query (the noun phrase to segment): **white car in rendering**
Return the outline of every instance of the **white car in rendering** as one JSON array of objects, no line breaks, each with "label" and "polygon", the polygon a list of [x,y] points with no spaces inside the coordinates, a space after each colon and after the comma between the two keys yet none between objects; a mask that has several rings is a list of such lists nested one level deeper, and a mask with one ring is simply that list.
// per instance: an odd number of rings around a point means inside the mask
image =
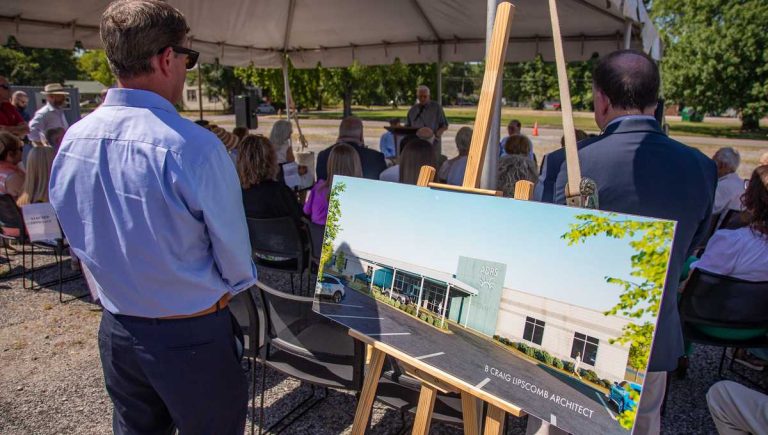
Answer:
[{"label": "white car in rendering", "polygon": [[327,274],[323,274],[323,278],[317,282],[315,289],[315,294],[319,296],[329,297],[336,303],[340,303],[345,294],[345,286],[340,280],[340,279],[332,275]]}]

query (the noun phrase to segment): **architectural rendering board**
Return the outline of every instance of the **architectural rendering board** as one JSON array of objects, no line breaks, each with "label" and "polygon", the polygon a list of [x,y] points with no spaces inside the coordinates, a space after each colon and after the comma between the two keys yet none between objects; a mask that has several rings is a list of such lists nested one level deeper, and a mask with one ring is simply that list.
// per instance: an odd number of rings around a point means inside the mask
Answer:
[{"label": "architectural rendering board", "polygon": [[620,434],[630,432],[640,397],[676,223],[642,217],[344,177],[336,177],[332,188],[322,256],[322,274],[316,285],[315,311],[384,343],[573,434],[591,433]]}]

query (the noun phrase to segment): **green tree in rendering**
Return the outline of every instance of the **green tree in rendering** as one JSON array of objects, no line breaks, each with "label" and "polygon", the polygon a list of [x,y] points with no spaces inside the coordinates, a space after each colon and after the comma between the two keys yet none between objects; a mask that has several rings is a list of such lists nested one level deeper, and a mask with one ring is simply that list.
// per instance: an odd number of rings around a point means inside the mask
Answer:
[{"label": "green tree in rendering", "polygon": [[318,277],[322,277],[324,267],[330,260],[333,255],[333,244],[338,234],[341,230],[339,222],[341,215],[341,208],[339,198],[340,194],[347,188],[345,182],[336,182],[333,186],[330,193],[328,211],[325,229],[325,233],[323,241],[320,262],[318,272]]},{"label": "green tree in rendering", "polygon": [[[618,217],[614,214],[604,216],[589,214],[576,215],[577,223],[571,224],[570,231],[561,237],[567,241],[569,246],[585,242],[588,238],[603,235],[615,239],[634,238],[629,244],[636,252],[631,258],[631,276],[638,279],[634,280],[612,277],[606,277],[606,282],[621,286],[623,290],[616,305],[603,314],[608,315],[620,315],[639,320],[646,314],[657,315],[660,305],[673,236],[674,224],[668,221],[637,221]],[[645,368],[650,352],[650,346],[654,328],[652,323],[646,322],[640,324],[631,323],[624,327],[622,335],[611,342],[631,343],[629,365],[636,369]]]}]

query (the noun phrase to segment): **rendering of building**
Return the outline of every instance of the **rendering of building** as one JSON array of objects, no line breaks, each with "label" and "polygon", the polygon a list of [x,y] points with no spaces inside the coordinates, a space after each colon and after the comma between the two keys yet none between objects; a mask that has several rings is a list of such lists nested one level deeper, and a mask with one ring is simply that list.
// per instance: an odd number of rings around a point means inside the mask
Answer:
[{"label": "rendering of building", "polygon": [[[375,286],[394,297],[411,302],[457,324],[490,337],[495,335],[517,342],[523,342],[533,347],[542,349],[565,362],[574,362],[578,356],[581,368],[593,370],[599,377],[612,380],[625,379],[630,346],[609,342],[622,334],[622,328],[630,321],[617,316],[606,316],[602,312],[504,287],[507,268],[506,264],[474,258],[458,257],[458,268],[454,273],[430,269],[366,253],[346,250],[335,254],[344,256],[340,273],[353,279],[365,282],[371,287]],[[330,264],[337,264],[335,257]]]}]

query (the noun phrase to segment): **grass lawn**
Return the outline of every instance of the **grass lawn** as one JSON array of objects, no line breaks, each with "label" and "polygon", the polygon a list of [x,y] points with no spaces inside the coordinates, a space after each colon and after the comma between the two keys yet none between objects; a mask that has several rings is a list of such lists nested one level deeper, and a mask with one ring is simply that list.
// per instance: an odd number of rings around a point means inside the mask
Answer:
[{"label": "grass lawn", "polygon": [[[688,136],[720,137],[746,139],[768,140],[768,123],[762,121],[760,130],[755,132],[740,132],[740,120],[734,119],[724,121],[695,123],[669,120],[670,128],[672,134]],[[502,126],[512,119],[518,119],[524,126],[530,128],[538,121],[540,127],[553,127],[562,128],[561,112],[547,111],[536,111],[524,109],[502,108]],[[371,108],[355,107],[352,112],[363,120],[370,120],[385,121],[393,117],[406,118],[407,108],[396,109],[375,107]],[[449,107],[444,109],[449,123],[456,124],[473,124],[475,117],[476,107]],[[595,132],[599,131],[591,113],[579,112],[574,114],[575,127],[590,132]],[[343,115],[340,110],[310,112],[302,116],[311,119],[339,119]]]}]

